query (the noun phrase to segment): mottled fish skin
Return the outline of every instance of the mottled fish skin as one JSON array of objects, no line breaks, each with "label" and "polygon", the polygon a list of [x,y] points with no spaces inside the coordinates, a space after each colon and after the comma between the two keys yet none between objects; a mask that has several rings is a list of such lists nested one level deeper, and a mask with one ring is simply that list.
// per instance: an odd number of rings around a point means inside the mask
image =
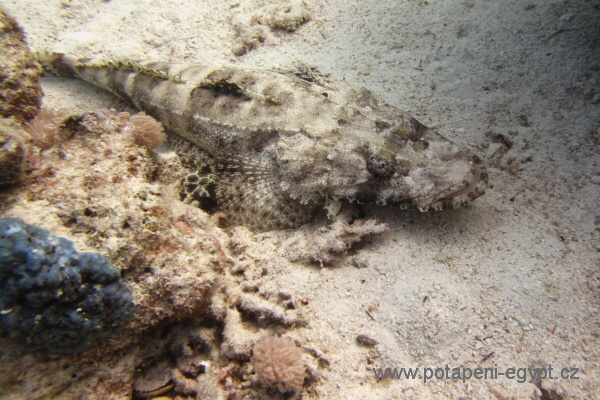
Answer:
[{"label": "mottled fish skin", "polygon": [[458,207],[476,198],[484,192],[488,175],[478,159],[410,116],[389,105],[380,105],[370,91],[330,80],[309,70],[296,74],[292,73],[157,62],[103,61],[80,59],[53,53],[43,59],[46,69],[51,68],[63,75],[76,76],[132,102],[135,106],[158,119],[174,135],[172,143],[188,167],[199,171],[191,171],[188,186],[200,181],[199,197],[216,196],[218,205],[233,224],[243,224],[258,230],[280,229],[296,227],[310,220],[316,208],[326,206],[332,211],[339,202],[367,203],[426,211]]}]

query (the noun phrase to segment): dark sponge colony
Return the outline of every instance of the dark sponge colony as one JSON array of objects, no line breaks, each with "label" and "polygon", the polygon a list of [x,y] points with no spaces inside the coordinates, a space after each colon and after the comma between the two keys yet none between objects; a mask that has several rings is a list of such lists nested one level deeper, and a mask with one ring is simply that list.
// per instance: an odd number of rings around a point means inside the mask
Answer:
[{"label": "dark sponge colony", "polygon": [[85,350],[94,338],[109,336],[121,330],[131,317],[133,311],[132,294],[129,288],[122,282],[119,271],[111,267],[108,261],[99,253],[85,253],[76,251],[71,241],[54,235],[42,228],[24,223],[16,218],[0,219],[0,330],[5,335],[19,342],[28,350],[43,348],[57,353],[73,353]]}]

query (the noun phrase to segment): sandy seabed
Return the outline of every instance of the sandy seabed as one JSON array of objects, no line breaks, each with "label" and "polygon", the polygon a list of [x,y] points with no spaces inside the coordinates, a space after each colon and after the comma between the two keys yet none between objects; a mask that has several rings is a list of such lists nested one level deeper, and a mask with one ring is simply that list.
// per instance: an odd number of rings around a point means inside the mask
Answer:
[{"label": "sandy seabed", "polygon": [[[185,246],[190,265],[199,262],[223,267],[222,257],[231,258],[235,269],[225,274],[216,267],[197,279],[210,287],[226,287],[222,308],[233,300],[241,315],[222,311],[223,321],[199,328],[224,335],[209,357],[221,368],[217,387],[194,391],[170,364],[178,389],[163,396],[217,398],[250,389],[242,383],[252,372],[247,359],[252,343],[273,327],[246,320],[264,308],[270,322],[304,349],[309,375],[297,398],[368,399],[600,399],[600,233],[600,4],[596,1],[484,1],[480,0],[380,1],[181,1],[5,0],[2,5],[24,27],[32,50],[51,50],[77,55],[223,65],[251,68],[293,67],[298,61],[340,80],[373,90],[383,101],[403,109],[457,143],[480,155],[487,165],[491,185],[486,194],[464,209],[424,214],[368,206],[362,212],[376,238],[322,265],[308,261],[327,257],[310,255],[306,248],[340,239],[322,234],[325,218],[298,232],[255,234],[242,228],[226,232],[182,205],[172,205],[172,215],[187,215],[186,225],[198,227],[206,236],[181,240],[171,246]],[[144,336],[127,336],[139,350],[122,363],[106,356],[82,376],[53,377],[56,358],[28,355],[23,363],[36,372],[22,373],[20,386],[0,387],[1,398],[130,398],[133,375],[145,353],[158,364],[167,346],[155,343],[156,355],[138,345]],[[44,78],[44,107],[87,113],[110,108],[132,111],[124,102],[74,79]],[[5,212],[74,240],[84,250],[110,251],[117,243],[101,243],[61,224],[51,204],[24,200]],[[193,313],[177,317],[178,307],[202,310],[201,305],[181,299],[160,305],[163,315],[137,321],[149,338],[153,328],[180,332],[167,337],[177,342]],[[528,368],[527,377],[489,376],[479,379],[449,379],[434,368],[494,368],[498,372]],[[376,377],[372,369],[419,368],[416,379]],[[159,272],[166,285],[174,284],[172,298],[180,298],[186,286],[164,269]],[[286,9],[292,24],[287,31],[268,18]],[[257,388],[246,398],[270,398],[272,392],[249,379]],[[161,207],[149,184],[145,201]],[[163,160],[164,169],[177,176],[177,165]],[[138,306],[146,282],[138,275]],[[6,366],[19,364],[11,354],[0,361]],[[203,299],[206,291],[198,289],[189,298]],[[117,373],[132,376],[113,385]],[[47,389],[58,381],[65,383],[58,390]],[[388,232],[377,231],[380,222],[387,224]],[[49,213],[44,218],[32,216],[33,212]],[[552,367],[552,378],[540,379]],[[250,292],[262,300],[244,298]],[[213,301],[211,314],[220,315]],[[170,227],[186,233],[187,226]]]}]

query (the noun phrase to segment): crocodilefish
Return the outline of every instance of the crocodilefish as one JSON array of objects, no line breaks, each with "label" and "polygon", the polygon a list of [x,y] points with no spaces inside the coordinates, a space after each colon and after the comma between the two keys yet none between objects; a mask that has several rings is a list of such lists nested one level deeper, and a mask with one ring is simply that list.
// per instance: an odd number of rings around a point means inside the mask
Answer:
[{"label": "crocodilefish", "polygon": [[183,179],[181,193],[184,200],[206,208],[215,206],[226,215],[230,224],[247,226],[258,231],[297,227],[311,220],[316,210],[323,206],[330,215],[335,215],[342,203],[369,203],[403,209],[412,208],[422,211],[455,208],[480,196],[486,188],[487,175],[478,158],[395,107],[378,102],[372,92],[332,80],[310,68],[299,68],[295,71],[272,70],[248,70],[232,67],[218,67],[161,62],[100,60],[74,57],[56,53],[45,53],[39,57],[46,70],[58,75],[77,77],[131,102],[136,107],[159,120],[169,133],[169,143],[190,173]]}]

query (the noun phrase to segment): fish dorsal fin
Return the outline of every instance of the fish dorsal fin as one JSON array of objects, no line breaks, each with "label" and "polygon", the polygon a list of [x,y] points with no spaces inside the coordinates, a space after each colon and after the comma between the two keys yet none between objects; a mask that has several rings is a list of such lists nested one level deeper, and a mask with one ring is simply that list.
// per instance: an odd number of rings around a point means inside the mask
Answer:
[{"label": "fish dorsal fin", "polygon": [[219,159],[217,190],[217,200],[219,207],[227,216],[230,222],[235,225],[245,225],[261,231],[277,229],[284,229],[297,227],[309,221],[313,215],[315,207],[303,205],[289,197],[280,187],[273,166],[267,162],[263,162],[237,156],[223,158]]}]

